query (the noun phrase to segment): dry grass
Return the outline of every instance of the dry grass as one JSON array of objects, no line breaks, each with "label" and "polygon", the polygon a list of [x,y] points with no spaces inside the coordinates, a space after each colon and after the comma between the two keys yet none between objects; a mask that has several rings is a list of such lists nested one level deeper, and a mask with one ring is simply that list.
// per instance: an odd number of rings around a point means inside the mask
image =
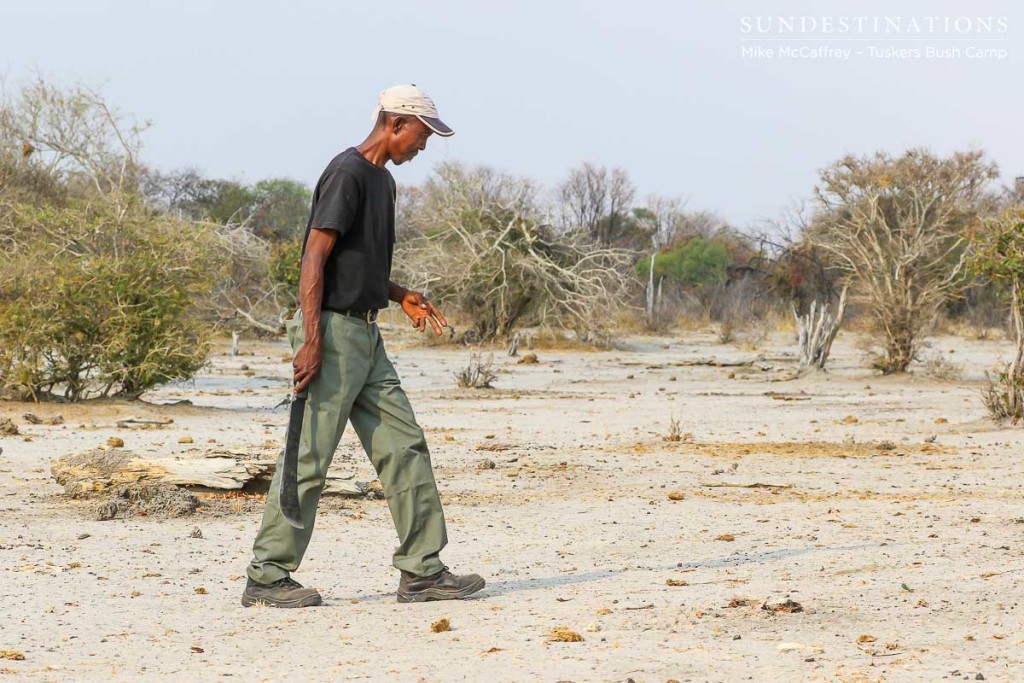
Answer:
[{"label": "dry grass", "polygon": [[897,455],[952,453],[956,451],[948,446],[929,443],[900,442],[895,444],[890,441],[845,443],[828,441],[760,442],[690,442],[686,440],[670,446],[662,439],[657,441],[641,441],[634,444],[630,450],[633,454],[642,455],[667,451],[692,453],[705,456],[733,458],[750,455],[764,455],[803,458],[826,457],[852,458]]},{"label": "dry grass", "polygon": [[678,442],[682,440],[682,437],[680,421],[676,418],[672,417],[669,424],[669,431],[665,438],[666,441],[673,442]]},{"label": "dry grass", "polygon": [[582,642],[584,639],[579,633],[571,630],[568,627],[560,625],[553,628],[550,630],[548,638],[548,642]]},{"label": "dry grass", "polygon": [[482,358],[482,353],[471,353],[467,366],[455,374],[457,385],[462,388],[492,388],[492,383],[498,378],[497,373],[493,370],[494,356],[492,351],[485,362]]}]

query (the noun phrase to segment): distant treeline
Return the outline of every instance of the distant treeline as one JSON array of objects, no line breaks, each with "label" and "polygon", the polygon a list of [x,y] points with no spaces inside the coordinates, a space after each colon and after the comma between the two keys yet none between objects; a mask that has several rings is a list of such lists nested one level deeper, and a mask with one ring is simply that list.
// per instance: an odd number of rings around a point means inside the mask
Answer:
[{"label": "distant treeline", "polygon": [[[1011,327],[1011,290],[976,255],[1012,218],[1023,197],[999,185],[996,167],[981,151],[940,157],[919,148],[900,154],[842,158],[822,170],[806,204],[772,224],[741,230],[712,213],[689,210],[681,197],[640,196],[627,171],[583,163],[553,187],[484,167],[442,164],[426,182],[399,190],[395,277],[426,291],[469,330],[457,341],[483,343],[534,328],[592,343],[610,343],[623,328],[669,331],[682,322],[717,324],[724,341],[744,339],[751,344],[782,317],[793,317],[850,301],[849,314],[877,342],[873,362],[883,372],[903,372],[920,353],[922,337],[943,320],[980,336]],[[275,334],[296,302],[300,248],[312,196],[307,184],[276,177],[251,184],[205,177],[193,169],[166,171],[150,168],[138,157],[142,128],[112,108],[99,93],[80,87],[60,88],[39,80],[0,103],[0,393],[23,397],[136,396],[157,383],[190,377],[205,362],[209,338],[220,329]]]}]

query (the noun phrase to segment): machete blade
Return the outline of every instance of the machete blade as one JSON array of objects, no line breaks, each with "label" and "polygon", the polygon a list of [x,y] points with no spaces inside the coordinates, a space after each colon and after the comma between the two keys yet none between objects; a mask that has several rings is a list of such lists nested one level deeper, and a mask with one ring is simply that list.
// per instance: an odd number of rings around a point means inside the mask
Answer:
[{"label": "machete blade", "polygon": [[293,397],[290,407],[290,413],[287,431],[282,474],[279,491],[279,504],[282,514],[290,525],[298,529],[304,529],[298,496],[297,481],[298,452],[306,401],[306,396],[304,392]]}]

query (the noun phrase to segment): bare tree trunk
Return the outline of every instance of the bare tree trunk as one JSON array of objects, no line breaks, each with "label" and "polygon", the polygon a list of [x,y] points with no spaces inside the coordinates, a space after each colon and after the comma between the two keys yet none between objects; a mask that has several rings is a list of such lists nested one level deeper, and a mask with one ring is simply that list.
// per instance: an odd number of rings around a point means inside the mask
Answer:
[{"label": "bare tree trunk", "polygon": [[509,347],[508,351],[508,355],[515,358],[518,354],[518,350],[520,342],[520,333],[516,332],[511,341]]},{"label": "bare tree trunk", "polygon": [[830,311],[826,302],[821,302],[813,301],[807,313],[802,316],[793,310],[799,330],[798,340],[800,364],[801,369],[824,369],[830,353],[831,347],[841,325],[845,312],[848,286],[844,286],[834,314]]},{"label": "bare tree trunk", "polygon": [[1012,288],[1012,313],[1014,325],[1016,342],[1016,351],[1014,359],[1009,367],[1006,380],[1007,387],[1007,406],[1009,414],[1016,416],[1022,414],[1022,408],[1020,404],[1022,377],[1022,361],[1024,361],[1024,316],[1021,309],[1023,303],[1021,299],[1020,284],[1015,281]]},{"label": "bare tree trunk", "polygon": [[650,265],[649,281],[646,294],[646,319],[647,325],[652,327],[655,325],[656,305],[655,276],[655,270],[657,251],[656,248],[652,253]]}]

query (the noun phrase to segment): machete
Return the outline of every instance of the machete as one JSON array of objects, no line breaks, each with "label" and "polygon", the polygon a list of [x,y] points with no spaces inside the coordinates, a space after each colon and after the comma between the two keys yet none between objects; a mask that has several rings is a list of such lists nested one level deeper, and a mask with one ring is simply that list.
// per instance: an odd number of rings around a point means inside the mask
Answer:
[{"label": "machete", "polygon": [[284,454],[283,467],[279,490],[279,506],[284,517],[289,524],[298,529],[304,529],[298,495],[297,469],[299,444],[306,403],[307,391],[302,392],[293,396],[291,402]]}]

